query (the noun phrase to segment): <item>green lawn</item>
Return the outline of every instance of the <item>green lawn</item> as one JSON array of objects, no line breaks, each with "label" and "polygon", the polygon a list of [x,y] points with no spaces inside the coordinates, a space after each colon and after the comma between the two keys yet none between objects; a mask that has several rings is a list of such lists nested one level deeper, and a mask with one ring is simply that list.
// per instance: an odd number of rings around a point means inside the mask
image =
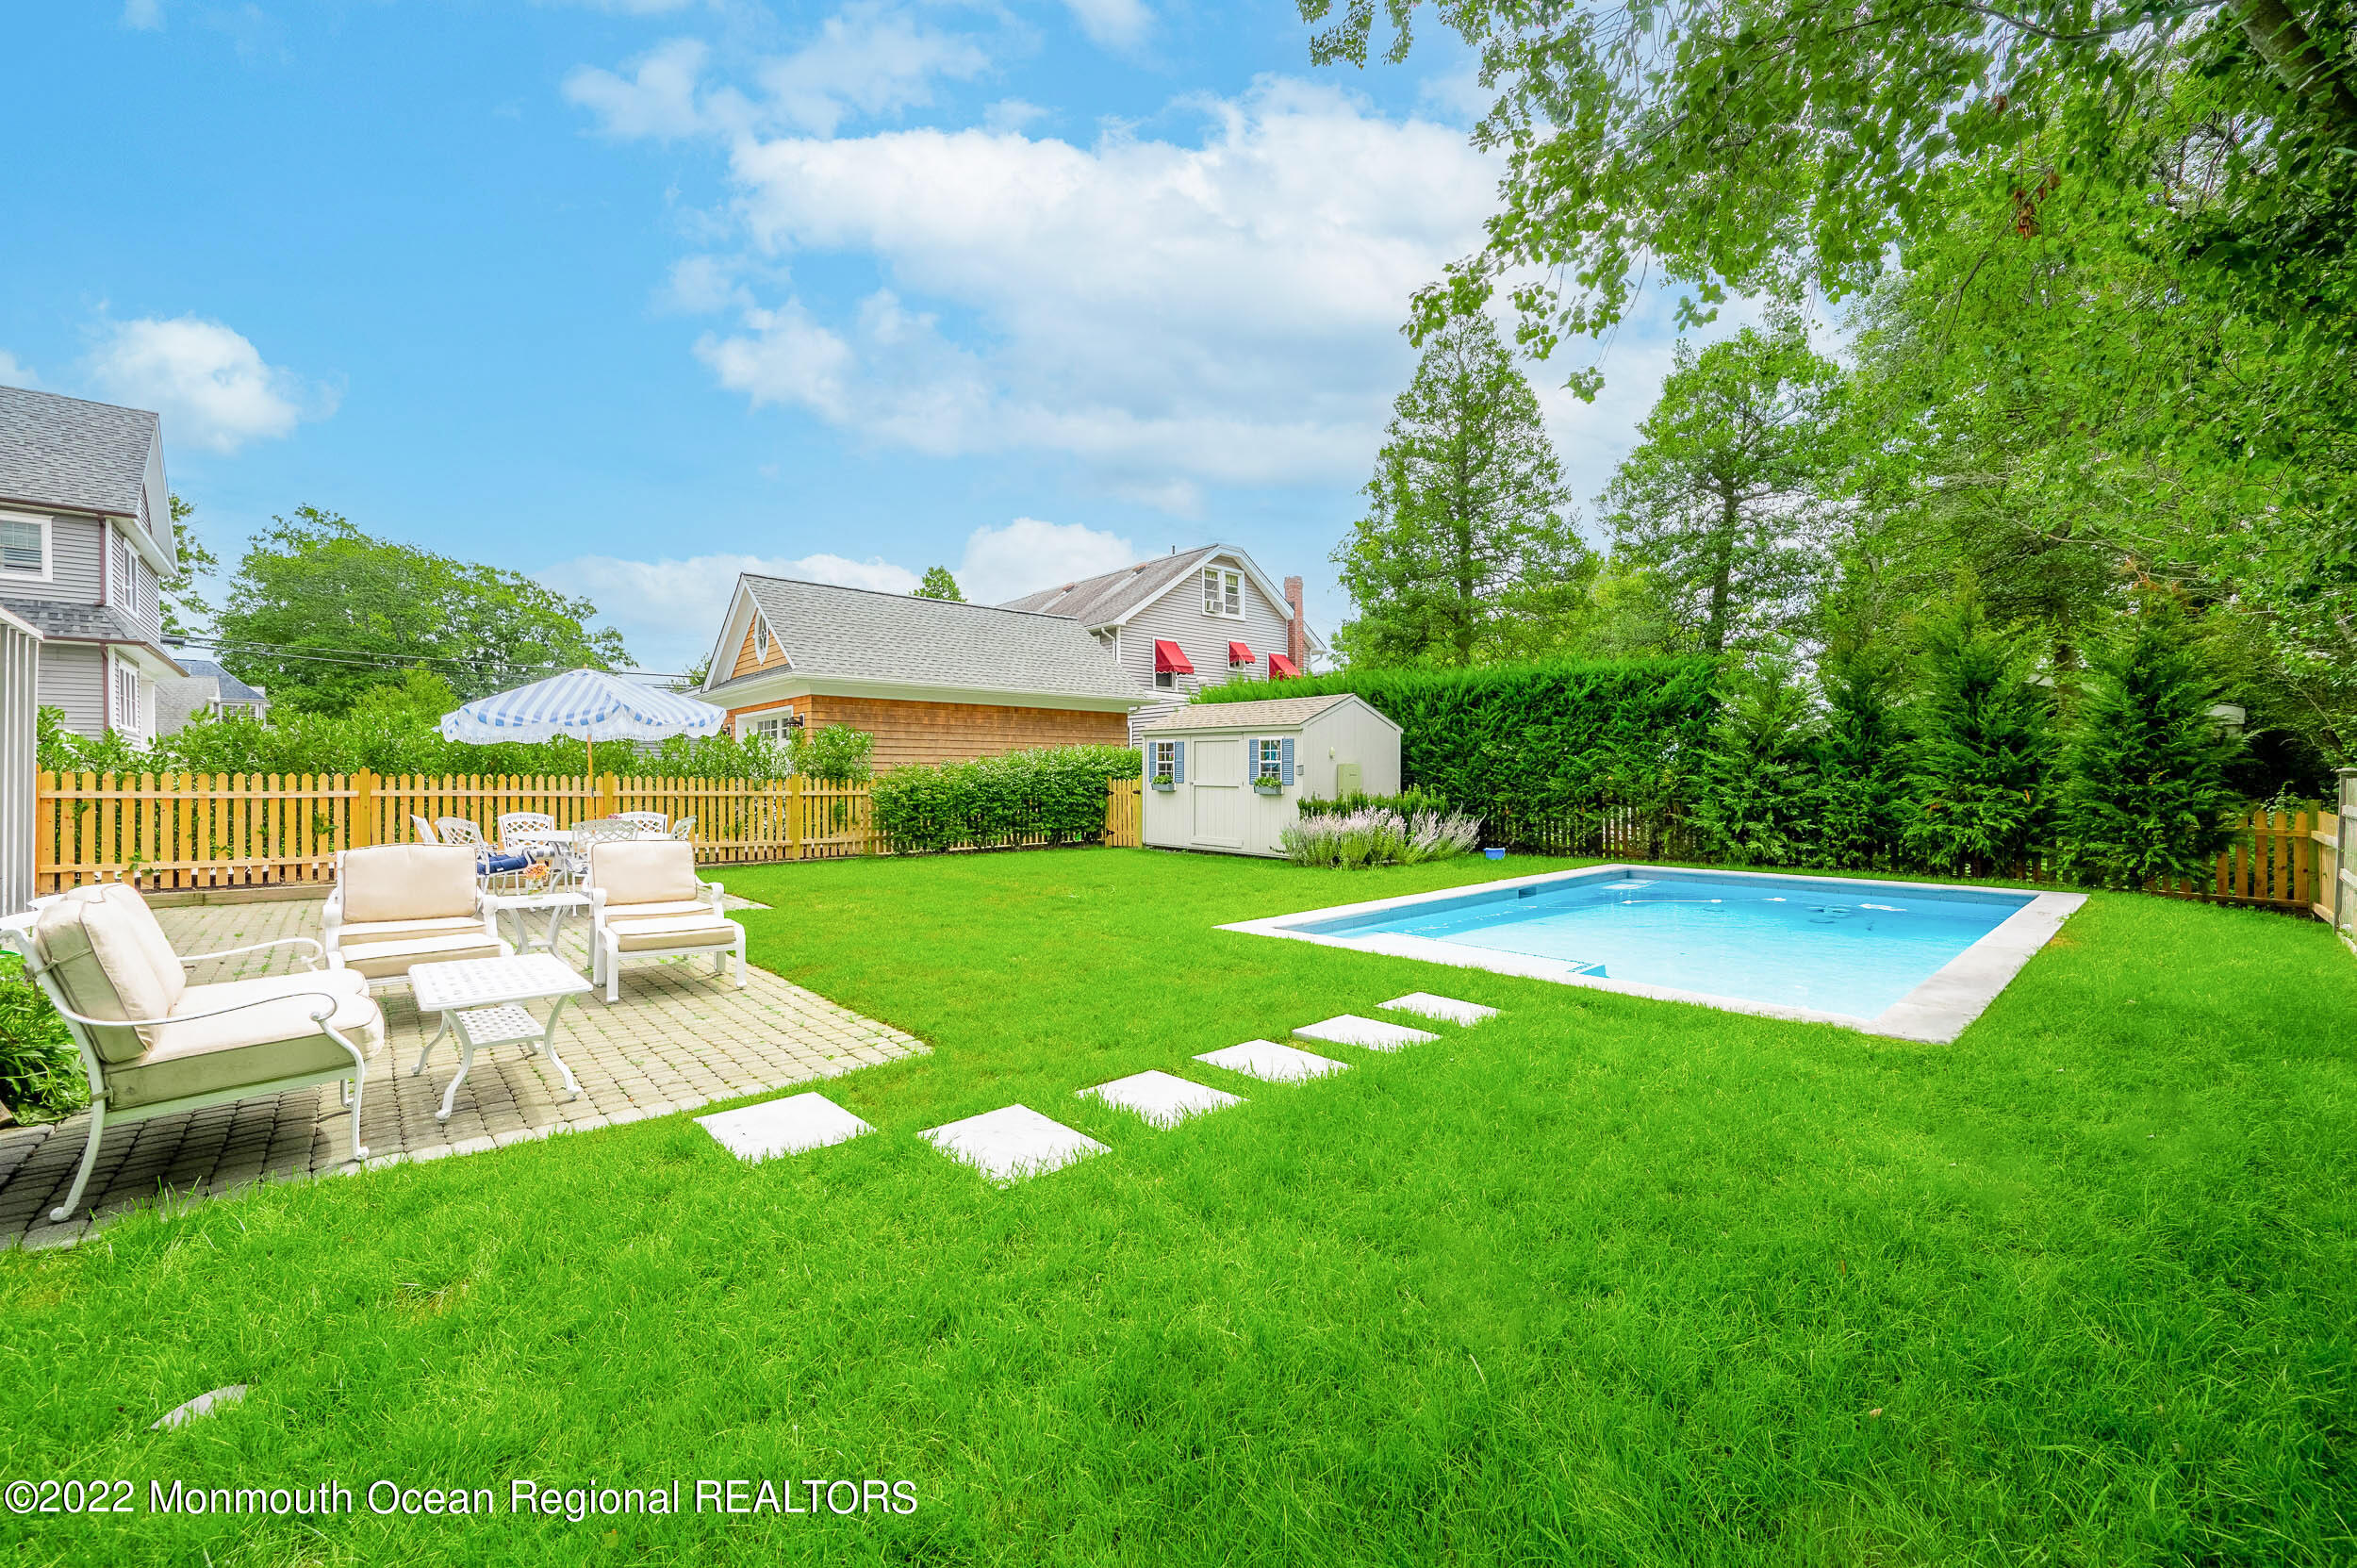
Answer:
[{"label": "green lawn", "polygon": [[[126,1220],[74,1251],[0,1258],[1,1475],[245,1484],[446,1485],[642,1486],[730,1477],[910,1481],[915,1513],[593,1518],[16,1521],[11,1562],[897,1561],[937,1563],[2348,1563],[2356,1553],[2357,964],[2318,924],[2151,899],[2097,896],[1957,1044],[1930,1047],[1219,932],[1216,923],[1492,877],[1486,863],[1346,873],[1141,851],[1074,850],[735,870],[758,963],[931,1041],[935,1052],[827,1086],[883,1135],[748,1169],[679,1117]],[[1189,1056],[1421,987],[1497,1004],[1505,1017],[1393,1057],[1329,1047],[1356,1070],[1303,1087],[1225,1080]],[[1019,1100],[1099,1137],[1113,1153],[1002,1192],[930,1150],[916,1130]],[[1150,1066],[1222,1081],[1250,1103],[1166,1132],[1072,1098],[1076,1088]],[[247,1406],[171,1435],[144,1428],[179,1398],[233,1380],[255,1385]]]}]

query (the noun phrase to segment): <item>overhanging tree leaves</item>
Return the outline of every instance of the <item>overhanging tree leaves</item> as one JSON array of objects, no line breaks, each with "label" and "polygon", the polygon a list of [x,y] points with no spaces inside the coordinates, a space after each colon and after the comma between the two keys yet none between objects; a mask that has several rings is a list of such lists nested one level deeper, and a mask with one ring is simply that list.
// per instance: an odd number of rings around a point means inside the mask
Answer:
[{"label": "overhanging tree leaves", "polygon": [[1556,615],[1588,566],[1588,553],[1567,513],[1568,493],[1532,389],[1487,318],[1476,314],[1452,321],[1428,341],[1409,388],[1400,395],[1366,493],[1368,512],[1332,557],[1359,612],[1338,634],[1338,645],[1355,661],[1377,664],[1428,662],[1460,667],[1510,654],[1524,643],[1502,634],[1508,625]]},{"label": "overhanging tree leaves", "polygon": [[268,687],[274,704],[329,714],[344,713],[371,687],[404,685],[410,668],[425,669],[448,682],[462,702],[573,668],[609,668],[629,663],[620,634],[608,628],[587,629],[595,605],[564,596],[520,574],[447,557],[367,535],[337,514],[305,505],[251,541],[219,621],[224,665],[242,679]]}]

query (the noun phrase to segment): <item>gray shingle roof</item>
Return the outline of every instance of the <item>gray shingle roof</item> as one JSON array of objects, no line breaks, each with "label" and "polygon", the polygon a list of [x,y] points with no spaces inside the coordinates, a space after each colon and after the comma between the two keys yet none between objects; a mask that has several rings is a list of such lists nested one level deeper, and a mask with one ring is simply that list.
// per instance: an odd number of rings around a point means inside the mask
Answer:
[{"label": "gray shingle roof", "polygon": [[19,599],[0,599],[0,607],[31,626],[46,639],[68,641],[124,642],[141,645],[170,659],[173,656],[151,636],[112,606],[68,601]]},{"label": "gray shingle roof", "polygon": [[1108,573],[1037,592],[1007,602],[1001,607],[1067,616],[1088,628],[1106,624],[1144,600],[1192,573],[1202,561],[1225,547],[1212,545],[1149,560]]},{"label": "gray shingle roof", "polygon": [[[747,573],[742,579],[797,674],[1038,695],[1147,700],[1150,696],[1121,671],[1110,652],[1072,619]],[[711,689],[716,696],[742,684],[778,673],[775,669],[722,682]]]},{"label": "gray shingle roof", "polygon": [[14,388],[0,387],[0,500],[133,517],[141,517],[140,493],[151,452],[159,436],[159,420],[155,413]]},{"label": "gray shingle roof", "polygon": [[210,657],[195,654],[180,654],[177,660],[190,676],[199,678],[213,678],[219,681],[219,700],[223,701],[259,703],[267,701],[263,693],[227,671]]},{"label": "gray shingle roof", "polygon": [[1149,734],[1162,732],[1227,728],[1297,725],[1335,706],[1356,700],[1349,693],[1337,693],[1321,696],[1266,700],[1255,701],[1192,703],[1147,726],[1142,733]]}]

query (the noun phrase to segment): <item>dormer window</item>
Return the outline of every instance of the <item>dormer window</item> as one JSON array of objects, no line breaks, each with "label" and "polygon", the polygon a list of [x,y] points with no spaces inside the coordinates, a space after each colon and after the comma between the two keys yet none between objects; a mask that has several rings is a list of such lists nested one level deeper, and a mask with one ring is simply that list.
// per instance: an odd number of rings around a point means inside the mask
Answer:
[{"label": "dormer window", "polygon": [[1202,575],[1205,615],[1243,619],[1243,578],[1240,570],[1213,567],[1206,569]]}]

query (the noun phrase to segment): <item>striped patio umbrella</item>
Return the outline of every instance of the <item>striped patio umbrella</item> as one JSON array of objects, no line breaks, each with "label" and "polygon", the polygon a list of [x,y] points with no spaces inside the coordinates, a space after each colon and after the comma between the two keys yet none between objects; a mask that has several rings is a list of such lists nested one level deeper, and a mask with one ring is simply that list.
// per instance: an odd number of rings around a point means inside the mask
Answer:
[{"label": "striped patio umbrella", "polygon": [[477,745],[502,741],[536,741],[578,735],[589,744],[589,771],[594,775],[594,743],[596,739],[661,740],[675,735],[708,735],[720,734],[726,718],[722,709],[691,698],[628,681],[605,671],[581,668],[468,703],[442,718],[439,731],[446,739]]}]

